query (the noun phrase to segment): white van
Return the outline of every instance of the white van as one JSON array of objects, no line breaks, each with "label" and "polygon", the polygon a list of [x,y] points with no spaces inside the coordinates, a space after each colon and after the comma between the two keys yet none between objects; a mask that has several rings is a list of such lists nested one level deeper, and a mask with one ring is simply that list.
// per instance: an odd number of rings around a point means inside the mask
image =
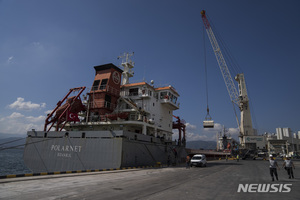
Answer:
[{"label": "white van", "polygon": [[202,167],[202,166],[206,167],[207,162],[206,160],[206,156],[203,154],[198,154],[194,155],[191,159],[191,163],[190,161],[191,164],[191,167],[195,166],[199,166]]}]

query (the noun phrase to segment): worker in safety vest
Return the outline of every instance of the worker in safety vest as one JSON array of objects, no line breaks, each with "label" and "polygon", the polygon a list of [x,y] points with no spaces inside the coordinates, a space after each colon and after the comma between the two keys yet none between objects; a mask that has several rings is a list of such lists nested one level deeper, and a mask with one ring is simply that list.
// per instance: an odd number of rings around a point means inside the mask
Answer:
[{"label": "worker in safety vest", "polygon": [[278,166],[277,162],[273,157],[272,155],[268,156],[270,157],[269,161],[270,165],[270,174],[272,178],[272,181],[274,181],[274,174],[276,178],[276,180],[278,180],[277,167],[279,171],[280,170]]},{"label": "worker in safety vest", "polygon": [[289,176],[289,179],[294,178],[293,171],[292,167],[293,168],[295,169],[295,167],[293,163],[293,162],[289,156],[286,156],[286,159],[283,164],[283,167],[286,169]]}]

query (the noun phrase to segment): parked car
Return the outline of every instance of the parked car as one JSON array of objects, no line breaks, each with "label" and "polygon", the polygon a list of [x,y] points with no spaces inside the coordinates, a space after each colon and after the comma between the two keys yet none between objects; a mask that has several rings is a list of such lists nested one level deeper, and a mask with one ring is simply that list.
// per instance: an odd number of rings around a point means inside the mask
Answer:
[{"label": "parked car", "polygon": [[202,167],[202,166],[206,167],[207,162],[206,160],[206,156],[202,154],[198,154],[194,155],[191,159],[191,163],[190,161],[191,164],[191,167],[195,166],[199,166]]}]

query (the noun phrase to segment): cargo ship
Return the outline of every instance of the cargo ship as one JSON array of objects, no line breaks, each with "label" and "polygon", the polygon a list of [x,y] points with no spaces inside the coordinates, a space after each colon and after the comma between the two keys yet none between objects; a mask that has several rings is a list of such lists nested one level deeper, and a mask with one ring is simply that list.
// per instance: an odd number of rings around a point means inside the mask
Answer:
[{"label": "cargo ship", "polygon": [[[107,169],[131,167],[153,166],[157,164],[166,165],[174,165],[185,161],[186,154],[185,143],[185,121],[173,115],[173,111],[179,109],[179,94],[173,86],[155,87],[152,80],[150,84],[146,82],[130,83],[129,79],[134,75],[134,63],[131,59],[132,54],[127,53],[120,56],[122,69],[111,63],[95,66],[95,77],[91,88],[85,93],[86,87],[71,88],[62,100],[58,101],[57,106],[47,116],[43,131],[32,130],[27,132],[26,144],[24,151],[24,161],[26,166],[35,173],[44,172]],[[172,141],[173,129],[178,129],[178,139]]]}]

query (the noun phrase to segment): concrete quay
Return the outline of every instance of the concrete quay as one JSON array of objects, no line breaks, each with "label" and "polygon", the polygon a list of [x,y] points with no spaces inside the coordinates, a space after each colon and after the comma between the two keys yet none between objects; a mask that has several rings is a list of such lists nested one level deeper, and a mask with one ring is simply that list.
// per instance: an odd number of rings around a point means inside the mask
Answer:
[{"label": "concrete quay", "polygon": [[279,199],[300,199],[300,161],[295,161],[294,179],[289,179],[286,170],[282,169],[283,160],[277,160],[280,167],[278,173],[279,177],[279,181],[272,182],[269,172],[269,162],[261,160],[230,160],[228,161],[222,160],[220,161],[209,161],[207,167],[186,169],[185,167],[172,167],[137,169],[132,169],[71,174],[61,174],[41,176],[24,177],[0,179],[0,199],[23,199],[21,200],[37,199],[49,200],[58,199],[146,199],[144,200],[159,199],[223,199],[270,199],[274,200]]}]

